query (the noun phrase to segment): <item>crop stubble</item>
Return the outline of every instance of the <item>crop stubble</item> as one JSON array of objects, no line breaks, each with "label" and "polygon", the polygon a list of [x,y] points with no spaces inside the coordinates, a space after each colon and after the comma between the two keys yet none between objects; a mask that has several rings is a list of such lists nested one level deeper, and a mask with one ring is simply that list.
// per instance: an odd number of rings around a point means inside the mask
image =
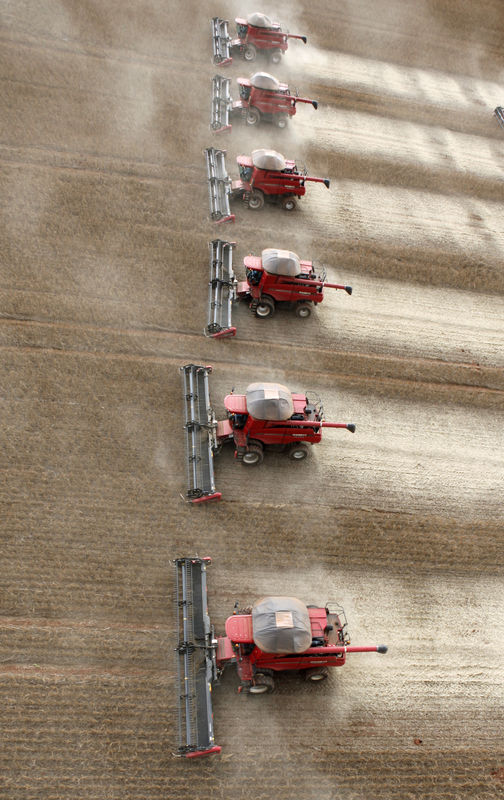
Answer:
[{"label": "crop stubble", "polygon": [[[202,149],[213,141],[207,126],[210,78],[208,18],[244,9],[200,3],[88,6],[20,4],[1,24],[4,103],[0,155],[5,204],[2,226],[1,321],[3,578],[0,650],[4,743],[0,756],[5,798],[263,798],[493,798],[502,795],[502,584],[502,240],[499,157],[504,145],[487,117],[503,64],[496,37],[504,22],[499,4],[403,2],[318,3],[262,7],[310,36],[308,47],[294,42],[278,74],[293,75],[303,94],[322,100],[320,116],[303,107],[285,137],[265,127],[256,139],[304,157],[312,172],[333,177],[332,193],[313,185],[296,216],[238,211],[235,229],[217,230],[207,221]],[[219,631],[236,598],[244,604],[267,592],[291,593],[313,603],[338,598],[347,608],[353,641],[388,642],[388,656],[357,656],[321,686],[307,688],[289,675],[274,696],[258,700],[237,695],[233,674],[214,693],[216,729],[223,757],[193,764],[173,760],[175,693],[173,682],[170,557],[193,552],[212,555],[209,609]],[[225,392],[262,377],[321,392],[329,415],[358,423],[356,436],[329,430],[310,461],[297,467],[272,454],[259,472],[241,470],[226,452],[215,466],[223,504],[195,509],[178,502],[184,487],[178,365],[186,361],[213,363],[212,392],[218,412]],[[284,245],[328,265],[334,279],[354,283],[353,297],[333,295],[305,325],[284,314],[264,325],[237,309],[238,339],[227,343],[203,340],[208,239],[227,234],[238,240],[238,259],[255,247]],[[237,128],[225,142],[230,158],[255,144],[255,135]],[[478,140],[491,158],[469,161]],[[370,154],[374,133],[387,136]],[[332,149],[331,125],[337,129],[338,151]]]}]

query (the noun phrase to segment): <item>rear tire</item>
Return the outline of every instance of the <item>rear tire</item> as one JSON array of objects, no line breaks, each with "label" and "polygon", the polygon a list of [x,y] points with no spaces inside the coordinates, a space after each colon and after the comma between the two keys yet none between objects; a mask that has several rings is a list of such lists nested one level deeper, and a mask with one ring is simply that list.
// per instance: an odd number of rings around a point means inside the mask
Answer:
[{"label": "rear tire", "polygon": [[272,297],[265,295],[260,298],[260,299],[256,308],[255,313],[256,316],[262,319],[268,318],[273,316],[275,312],[275,303]]},{"label": "rear tire", "polygon": [[287,454],[289,459],[295,461],[300,461],[305,459],[309,455],[308,445],[304,443],[300,442],[296,442],[290,446]]},{"label": "rear tire", "polygon": [[254,694],[261,694],[272,693],[275,687],[274,678],[268,675],[265,675],[261,673],[257,673],[254,677],[255,683],[249,687],[249,693]]},{"label": "rear tire", "polygon": [[283,209],[290,212],[294,210],[296,207],[296,201],[294,197],[286,197],[281,201],[281,205]]},{"label": "rear tire", "polygon": [[319,682],[324,680],[328,678],[328,667],[315,667],[306,670],[303,677],[308,682]]},{"label": "rear tire", "polygon": [[250,195],[248,202],[248,207],[252,210],[260,210],[264,205],[264,195],[261,191],[257,190],[253,190]]},{"label": "rear tire", "polygon": [[288,116],[285,114],[277,114],[274,119],[276,127],[280,129],[284,129],[287,127],[288,123]]},{"label": "rear tire", "polygon": [[247,125],[253,126],[257,125],[260,121],[261,117],[261,113],[257,108],[252,106],[248,110],[246,116],[246,121]]},{"label": "rear tire", "polygon": [[243,455],[242,461],[243,465],[248,466],[256,466],[263,462],[264,455],[263,446],[259,443],[254,443],[250,444],[248,450]]},{"label": "rear tire", "polygon": [[295,311],[296,317],[304,319],[310,316],[312,312],[312,308],[310,302],[299,302],[296,307]]},{"label": "rear tire", "polygon": [[281,62],[282,58],[282,50],[280,49],[273,49],[270,55],[270,59],[271,63],[275,64],[279,64]]},{"label": "rear tire", "polygon": [[251,62],[255,60],[257,55],[257,49],[253,44],[249,44],[244,47],[243,53],[243,57],[245,61]]}]

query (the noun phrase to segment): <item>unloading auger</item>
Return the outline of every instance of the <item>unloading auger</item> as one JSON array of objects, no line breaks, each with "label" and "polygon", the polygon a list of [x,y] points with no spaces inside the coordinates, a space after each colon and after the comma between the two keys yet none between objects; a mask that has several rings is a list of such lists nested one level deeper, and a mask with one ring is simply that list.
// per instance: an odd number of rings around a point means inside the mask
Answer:
[{"label": "unloading auger", "polygon": [[207,324],[205,330],[205,334],[213,338],[232,336],[236,335],[236,329],[232,324],[232,305],[236,298],[237,281],[232,268],[232,254],[235,243],[221,240],[214,240],[209,243],[210,251],[210,271]]}]

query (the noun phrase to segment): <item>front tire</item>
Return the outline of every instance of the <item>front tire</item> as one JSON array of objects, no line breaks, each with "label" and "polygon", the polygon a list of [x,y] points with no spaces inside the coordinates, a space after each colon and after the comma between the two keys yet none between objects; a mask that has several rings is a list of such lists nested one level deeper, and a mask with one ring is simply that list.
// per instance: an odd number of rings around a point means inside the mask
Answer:
[{"label": "front tire", "polygon": [[246,121],[247,125],[254,126],[259,124],[261,117],[261,113],[257,108],[252,106],[248,109],[246,117]]},{"label": "front tire", "polygon": [[249,44],[244,47],[243,53],[243,57],[245,61],[250,62],[255,61],[257,54],[257,49],[253,44]]},{"label": "front tire", "polygon": [[284,129],[287,127],[288,121],[288,116],[285,114],[277,114],[274,119],[276,127],[280,129]]},{"label": "front tire", "polygon": [[260,210],[264,205],[264,195],[261,191],[257,190],[253,190],[250,195],[248,201],[248,207],[252,210]]},{"label": "front tire", "polygon": [[270,58],[271,63],[275,64],[279,64],[281,62],[282,58],[282,50],[278,48],[271,51]]}]

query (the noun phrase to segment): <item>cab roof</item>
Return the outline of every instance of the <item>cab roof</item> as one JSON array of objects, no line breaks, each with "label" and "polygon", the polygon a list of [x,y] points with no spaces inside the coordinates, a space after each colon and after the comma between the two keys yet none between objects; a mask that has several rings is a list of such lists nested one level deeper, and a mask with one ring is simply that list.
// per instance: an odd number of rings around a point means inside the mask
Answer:
[{"label": "cab roof", "polygon": [[264,653],[302,653],[310,647],[312,640],[312,632],[309,613],[306,605],[296,598],[281,596],[264,597],[253,605],[252,612],[252,625],[254,642]]},{"label": "cab roof", "polygon": [[291,277],[295,277],[301,273],[301,266],[299,257],[294,253],[290,251],[273,248],[269,248],[262,251],[262,263],[265,270],[270,274]]},{"label": "cab roof", "polygon": [[247,16],[247,23],[255,27],[269,28],[273,28],[273,23],[271,19],[266,15],[260,12],[253,12]]},{"label": "cab roof", "polygon": [[268,73],[264,72],[258,72],[253,74],[250,79],[252,86],[256,88],[274,91],[278,91],[280,87],[280,83],[275,77]]},{"label": "cab roof", "polygon": [[277,421],[283,421],[288,419],[294,414],[294,405],[292,395],[289,389],[281,384],[271,383],[252,383],[247,387],[245,395],[248,413],[254,418],[258,420]]},{"label": "cab roof", "polygon": [[286,161],[283,155],[276,151],[268,149],[255,149],[251,154],[253,165],[259,169],[272,170],[276,170],[280,171],[285,169],[286,165]]}]

